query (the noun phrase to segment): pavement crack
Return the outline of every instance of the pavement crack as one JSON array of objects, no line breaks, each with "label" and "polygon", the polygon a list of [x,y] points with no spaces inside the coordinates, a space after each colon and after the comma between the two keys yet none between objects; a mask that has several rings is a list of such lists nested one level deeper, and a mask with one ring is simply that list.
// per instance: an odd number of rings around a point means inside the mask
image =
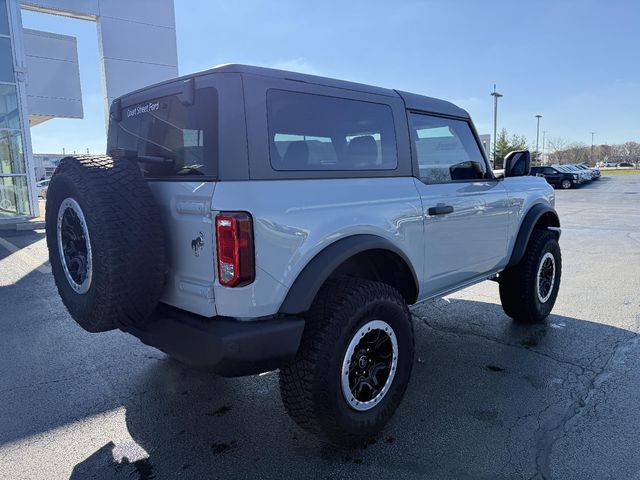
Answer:
[{"label": "pavement crack", "polygon": [[447,334],[455,335],[461,337],[475,337],[483,339],[490,342],[499,344],[508,347],[525,350],[537,355],[544,357],[557,363],[576,368],[582,372],[583,374],[585,370],[592,371],[590,367],[573,362],[563,358],[559,358],[536,349],[530,346],[508,342],[495,337],[477,332],[467,331],[463,331],[435,326],[425,318],[415,314],[413,315],[428,327],[435,331]]},{"label": "pavement crack", "polygon": [[[535,473],[531,478],[546,480],[551,479],[551,454],[556,443],[564,434],[569,423],[589,409],[593,403],[595,394],[600,390],[600,385],[627,351],[640,343],[640,335],[634,332],[627,332],[631,335],[617,341],[608,350],[609,354],[602,352],[589,360],[587,364],[580,364],[563,358],[559,358],[526,345],[513,343],[482,333],[436,326],[425,318],[414,314],[423,324],[434,331],[459,337],[474,337],[505,346],[525,350],[563,365],[571,367],[562,383],[563,388],[574,390],[568,400],[560,400],[549,404],[536,414],[529,414],[518,416],[508,429],[507,444],[511,441],[513,431],[521,421],[535,415],[537,428],[534,433],[535,445]],[[511,452],[507,463],[517,471],[519,467],[514,464]],[[606,360],[602,363],[604,356]]]},{"label": "pavement crack", "polygon": [[16,386],[12,388],[0,391],[0,393],[4,394],[9,393],[23,389],[28,388],[44,386],[67,381],[80,379],[81,378],[86,377],[86,374],[78,374],[70,376],[66,377],[63,377],[56,379]]},{"label": "pavement crack", "polygon": [[601,381],[608,375],[611,369],[627,351],[640,343],[640,335],[634,334],[629,338],[623,339],[615,343],[607,360],[600,369],[590,375],[581,374],[575,381],[576,386],[585,385],[582,389],[578,389],[572,396],[573,401],[564,408],[562,413],[550,416],[544,420],[541,420],[549,410],[562,402],[557,402],[549,405],[538,414],[538,427],[535,434],[536,438],[536,473],[533,477],[545,480],[552,478],[550,461],[552,451],[556,443],[564,434],[569,423],[588,409],[595,394],[599,389]]}]

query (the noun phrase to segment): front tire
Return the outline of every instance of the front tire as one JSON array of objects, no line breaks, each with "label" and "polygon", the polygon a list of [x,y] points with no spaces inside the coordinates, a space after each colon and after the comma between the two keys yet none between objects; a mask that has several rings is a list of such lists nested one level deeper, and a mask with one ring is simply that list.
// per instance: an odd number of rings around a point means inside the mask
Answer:
[{"label": "front tire", "polygon": [[280,391],[286,411],[298,425],[333,444],[344,447],[358,447],[379,432],[394,413],[402,399],[410,378],[414,353],[414,337],[412,321],[406,302],[399,292],[386,284],[347,277],[327,281],[320,291],[309,313],[300,348],[294,360],[280,371]]},{"label": "front tire", "polygon": [[561,187],[564,189],[571,189],[574,185],[572,181],[568,179],[564,179],[561,183]]},{"label": "front tire", "polygon": [[506,270],[499,275],[499,290],[504,312],[518,323],[540,323],[549,315],[555,303],[559,289],[561,274],[561,253],[556,235],[548,230],[540,230],[536,229],[532,233],[524,255],[519,264]]}]

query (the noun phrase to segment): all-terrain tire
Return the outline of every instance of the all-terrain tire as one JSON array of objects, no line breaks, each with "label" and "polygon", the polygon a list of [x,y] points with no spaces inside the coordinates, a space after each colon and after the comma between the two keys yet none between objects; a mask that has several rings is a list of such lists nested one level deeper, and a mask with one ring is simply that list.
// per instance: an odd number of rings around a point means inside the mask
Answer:
[{"label": "all-terrain tire", "polygon": [[[499,289],[502,306],[505,313],[519,323],[540,323],[549,315],[555,303],[558,294],[561,276],[561,254],[557,237],[552,231],[537,229],[532,232],[524,255],[519,264],[500,273],[499,278]],[[551,254],[554,271],[552,280],[548,281],[551,291],[541,291],[545,295],[540,295],[539,273],[543,261],[548,264],[551,260],[547,254]]]},{"label": "all-terrain tire", "polygon": [[[348,277],[341,277],[327,282],[318,294],[307,316],[301,345],[295,359],[280,372],[280,392],[286,411],[297,424],[306,430],[318,435],[325,441],[343,447],[358,447],[377,434],[391,417],[401,402],[410,377],[414,354],[414,337],[412,319],[404,299],[398,291],[386,284]],[[342,387],[343,363],[350,343],[358,331],[375,319],[384,321],[392,328],[396,338],[398,351],[395,375],[390,381],[387,392],[375,406],[365,411],[356,410],[348,404]]]},{"label": "all-terrain tire", "polygon": [[[77,156],[62,159],[53,176],[47,192],[46,215],[46,234],[51,266],[57,288],[64,304],[77,323],[87,331],[98,332],[128,326],[144,329],[148,324],[150,315],[157,305],[164,287],[167,267],[165,255],[165,242],[160,213],[149,188],[135,163],[125,159],[116,159],[106,156]],[[85,217],[79,223],[87,227],[91,261],[86,260],[91,272],[86,290],[79,293],[79,287],[69,279],[69,261],[65,261],[60,254],[60,242],[64,242],[58,232],[61,222],[58,216],[73,206],[71,217]]]}]

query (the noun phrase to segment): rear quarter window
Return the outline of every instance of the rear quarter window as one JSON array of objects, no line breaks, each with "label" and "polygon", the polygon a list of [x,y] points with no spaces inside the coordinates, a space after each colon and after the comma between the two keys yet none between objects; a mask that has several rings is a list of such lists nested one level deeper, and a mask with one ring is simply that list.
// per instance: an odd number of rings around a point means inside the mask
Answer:
[{"label": "rear quarter window", "polygon": [[272,89],[267,92],[267,106],[270,160],[273,169],[283,171],[328,171],[393,170],[397,169],[397,151],[392,109],[388,105],[342,98]]},{"label": "rear quarter window", "polygon": [[120,120],[110,119],[108,151],[118,150],[119,155],[126,156],[137,162],[145,178],[167,178],[202,177],[217,178],[218,162],[218,101],[216,89],[210,87],[197,89],[192,103],[184,103],[179,94],[159,97],[135,104],[124,106],[120,113]]}]

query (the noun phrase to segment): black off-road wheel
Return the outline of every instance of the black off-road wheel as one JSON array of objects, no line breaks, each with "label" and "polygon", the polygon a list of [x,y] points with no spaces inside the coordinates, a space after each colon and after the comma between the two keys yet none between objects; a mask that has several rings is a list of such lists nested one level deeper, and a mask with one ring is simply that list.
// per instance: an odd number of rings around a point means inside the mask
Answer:
[{"label": "black off-road wheel", "polygon": [[562,189],[570,189],[574,187],[574,182],[569,179],[564,179],[561,181],[561,185]]},{"label": "black off-road wheel", "polygon": [[414,337],[412,321],[406,302],[398,291],[386,284],[347,277],[327,281],[320,291],[307,317],[301,345],[294,361],[280,371],[280,391],[287,412],[297,424],[332,444],[349,448],[358,447],[376,435],[391,417],[401,402],[409,381],[414,357]]},{"label": "black off-road wheel", "polygon": [[505,313],[519,323],[541,323],[550,314],[558,294],[561,276],[561,253],[556,234],[550,231],[536,229],[532,233],[524,255],[519,264],[506,270],[499,275],[499,289],[502,306]]},{"label": "black off-road wheel", "polygon": [[124,159],[115,159],[105,156],[65,157],[56,169],[48,188],[46,210],[46,236],[53,276],[62,301],[76,322],[87,331],[98,332],[129,326],[145,328],[164,288],[166,270],[165,245],[160,213],[149,188],[134,162]]}]

